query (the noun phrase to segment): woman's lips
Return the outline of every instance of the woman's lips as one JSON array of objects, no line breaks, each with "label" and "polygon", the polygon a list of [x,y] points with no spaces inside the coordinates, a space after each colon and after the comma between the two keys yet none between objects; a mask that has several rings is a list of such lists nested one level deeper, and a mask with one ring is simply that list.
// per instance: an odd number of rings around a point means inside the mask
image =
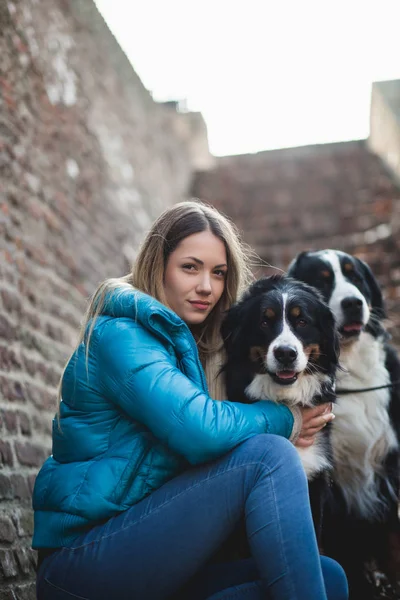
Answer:
[{"label": "woman's lips", "polygon": [[193,301],[189,301],[192,306],[200,310],[206,310],[209,308],[210,304],[209,302]]}]

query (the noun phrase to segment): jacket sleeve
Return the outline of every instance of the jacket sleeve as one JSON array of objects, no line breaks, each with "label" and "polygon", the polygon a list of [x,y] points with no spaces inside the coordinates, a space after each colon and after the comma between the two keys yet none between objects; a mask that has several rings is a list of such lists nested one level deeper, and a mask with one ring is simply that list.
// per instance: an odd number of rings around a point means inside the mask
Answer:
[{"label": "jacket sleeve", "polygon": [[273,433],[289,438],[293,425],[292,412],[285,406],[268,401],[260,401],[249,405],[230,402],[213,400],[176,367],[172,358],[165,347],[146,330],[127,319],[118,319],[104,326],[98,338],[96,351],[99,368],[99,375],[104,394],[132,418],[146,425],[154,435],[174,451],[182,455],[192,464],[202,463],[220,456],[252,436],[262,433]]}]

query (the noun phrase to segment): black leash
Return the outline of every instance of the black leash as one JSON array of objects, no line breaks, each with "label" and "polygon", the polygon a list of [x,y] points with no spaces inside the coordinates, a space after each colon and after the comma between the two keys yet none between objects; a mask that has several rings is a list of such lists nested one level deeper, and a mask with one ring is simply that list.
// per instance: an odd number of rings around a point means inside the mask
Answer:
[{"label": "black leash", "polygon": [[395,387],[396,385],[400,384],[400,379],[389,384],[380,386],[367,388],[357,389],[342,389],[344,390],[338,389],[334,391],[338,395],[343,395],[355,393],[365,392],[378,390],[382,389]]}]

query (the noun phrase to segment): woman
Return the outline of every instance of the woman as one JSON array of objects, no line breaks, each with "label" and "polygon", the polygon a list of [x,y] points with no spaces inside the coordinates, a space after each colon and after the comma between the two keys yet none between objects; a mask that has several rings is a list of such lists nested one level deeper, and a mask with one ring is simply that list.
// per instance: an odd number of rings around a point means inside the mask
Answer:
[{"label": "woman", "polygon": [[[325,599],[341,600],[347,597],[345,576],[337,563],[319,557],[311,518],[306,479],[296,450],[286,437],[300,445],[311,445],[316,432],[332,417],[327,406],[293,415],[289,409],[265,400],[246,406],[219,400],[223,386],[219,376],[221,340],[218,333],[222,314],[234,301],[250,274],[245,253],[232,224],[215,210],[198,202],[182,202],[165,211],[149,231],[129,277],[105,282],[95,294],[87,312],[80,340],[62,375],[59,414],[53,425],[53,453],[38,474],[34,492],[35,525],[33,547],[39,550],[37,588],[38,600],[78,598],[92,600],[115,599],[222,598]],[[228,565],[210,565],[208,561],[244,516],[253,560]]]}]

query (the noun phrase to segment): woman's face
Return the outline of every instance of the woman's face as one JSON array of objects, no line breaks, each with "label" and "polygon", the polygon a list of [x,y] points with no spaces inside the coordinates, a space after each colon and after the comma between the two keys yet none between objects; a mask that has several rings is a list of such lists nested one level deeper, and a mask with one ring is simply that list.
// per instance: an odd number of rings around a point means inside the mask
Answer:
[{"label": "woman's face", "polygon": [[170,255],[167,262],[164,277],[164,287],[167,302],[170,308],[190,326],[203,323],[218,302],[224,290],[227,271],[227,257],[224,243],[210,231],[204,231],[189,236],[181,241],[177,247]]}]

